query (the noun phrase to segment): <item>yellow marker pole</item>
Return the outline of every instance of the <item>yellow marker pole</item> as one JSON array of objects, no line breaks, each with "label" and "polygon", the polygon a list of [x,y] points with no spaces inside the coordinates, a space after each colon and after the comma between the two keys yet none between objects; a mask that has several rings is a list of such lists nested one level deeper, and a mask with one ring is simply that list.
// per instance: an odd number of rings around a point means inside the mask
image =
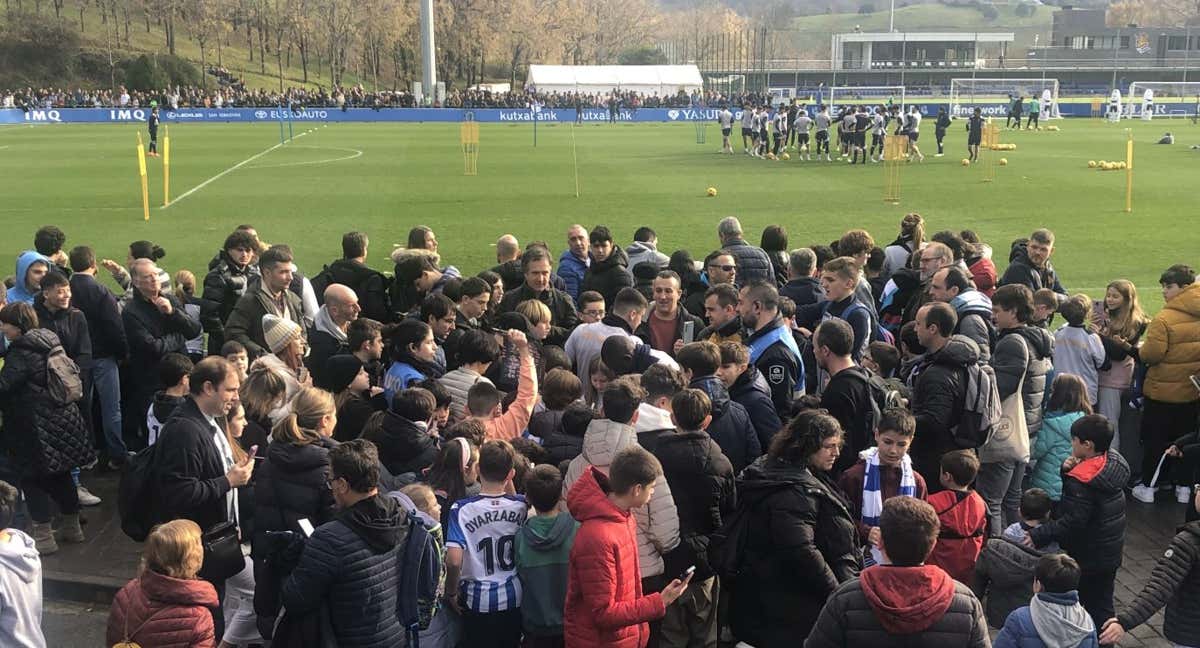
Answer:
[{"label": "yellow marker pole", "polygon": [[1132,212],[1133,164],[1134,166],[1133,155],[1134,143],[1131,129],[1126,129],[1128,137],[1126,151],[1126,198],[1125,211],[1128,213]]},{"label": "yellow marker pole", "polygon": [[142,195],[142,199],[144,216],[144,221],[149,221],[150,217],[149,206],[147,176],[144,147],[140,132],[138,132],[137,137],[138,141],[137,146],[137,154]]},{"label": "yellow marker pole", "polygon": [[163,206],[165,207],[169,204],[170,156],[170,144],[169,131],[168,127],[164,127],[163,156]]}]

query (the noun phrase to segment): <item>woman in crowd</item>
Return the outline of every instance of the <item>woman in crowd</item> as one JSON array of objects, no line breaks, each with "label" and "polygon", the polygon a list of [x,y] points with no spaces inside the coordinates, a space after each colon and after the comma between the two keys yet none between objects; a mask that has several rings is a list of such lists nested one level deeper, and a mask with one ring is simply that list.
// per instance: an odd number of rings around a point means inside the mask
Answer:
[{"label": "woman in crowd", "polygon": [[1120,421],[1132,382],[1140,341],[1150,321],[1141,308],[1136,288],[1132,282],[1121,278],[1108,284],[1103,305],[1097,304],[1094,312],[1096,328],[1111,364],[1111,368],[1100,372],[1098,378],[1098,412],[1106,417],[1114,427],[1114,437],[1112,447],[1120,451]]},{"label": "woman in crowd", "polygon": [[979,236],[972,230],[961,230],[960,235],[970,248],[964,251],[964,261],[977,288],[982,293],[991,298],[996,289],[997,277],[996,267],[992,259],[992,248],[980,240]]},{"label": "woman in crowd", "polygon": [[909,256],[914,252],[921,249],[925,241],[924,221],[921,215],[914,212],[906,215],[902,220],[900,226],[900,232],[896,240],[884,248],[885,260],[881,276],[890,277],[895,271],[907,266]]},{"label": "woman in crowd", "polygon": [[0,371],[0,402],[2,406],[4,429],[4,445],[11,465],[19,474],[20,488],[24,492],[37,550],[42,556],[59,550],[51,524],[55,505],[61,515],[58,531],[59,539],[72,543],[83,543],[84,535],[80,525],[78,492],[70,471],[89,462],[94,456],[89,434],[76,404],[63,405],[55,401],[47,390],[49,374],[48,359],[50,352],[61,343],[51,330],[40,328],[36,313],[30,303],[12,302],[0,309],[0,328],[7,344],[3,367]]},{"label": "woman in crowd", "polygon": [[293,401],[291,413],[273,428],[267,457],[256,470],[256,528],[254,551],[254,571],[257,587],[254,591],[254,609],[258,616],[273,620],[279,613],[279,588],[285,574],[277,573],[273,556],[278,547],[273,546],[270,532],[289,531],[304,535],[300,520],[306,520],[315,528],[332,519],[334,514],[334,500],[326,482],[329,463],[329,450],[337,445],[331,437],[337,424],[337,417],[333,398],[328,392],[310,387],[301,390]]},{"label": "woman in crowd", "polygon": [[214,335],[220,335],[222,330],[220,319],[220,303],[196,296],[196,277],[190,270],[180,270],[175,273],[174,280],[174,287],[175,293],[189,316],[202,323],[203,329],[202,333],[187,342],[187,349],[188,355],[194,363],[200,361],[207,353],[205,346],[205,334]]},{"label": "woman in crowd", "polygon": [[498,273],[488,270],[479,273],[477,276],[487,282],[491,289],[491,296],[485,313],[480,317],[480,321],[490,326],[495,320],[497,316],[497,309],[504,295],[505,287],[503,280]]},{"label": "woman in crowd", "polygon": [[468,496],[468,492],[478,479],[479,448],[465,437],[460,436],[445,442],[433,464],[427,473],[426,481],[433,490],[441,509],[441,522],[444,528],[448,528],[449,515],[451,507],[455,502]]},{"label": "woman in crowd", "polygon": [[325,376],[328,390],[333,393],[337,412],[337,424],[333,432],[333,438],[339,442],[359,438],[368,419],[377,409],[370,397],[378,388],[371,388],[369,376],[360,360],[353,355],[345,354],[332,356],[326,363]]},{"label": "woman in crowd", "polygon": [[266,368],[282,378],[286,387],[283,406],[272,413],[272,421],[277,421],[285,415],[287,406],[301,388],[312,386],[311,377],[304,363],[307,352],[307,345],[299,325],[289,319],[269,314],[263,317],[263,332],[270,352],[256,359],[251,368],[251,373],[258,367]]},{"label": "woman in crowd", "polygon": [[209,609],[218,607],[217,593],[211,584],[196,577],[204,558],[199,525],[189,520],[176,520],[157,526],[145,541],[140,575],[125,585],[115,596],[109,614],[105,644],[111,646],[121,643],[158,648],[210,648],[215,645],[213,618]]},{"label": "woman in crowd", "polygon": [[[246,429],[242,435],[247,438],[266,439],[269,435],[276,417],[282,418],[287,390],[287,383],[281,375],[262,364],[256,363],[248,373],[239,390],[239,401],[243,407],[246,420]],[[266,444],[262,444],[259,449],[264,453]]]},{"label": "woman in crowd", "polygon": [[843,497],[828,473],[841,450],[842,431],[837,421],[823,410],[804,410],[773,438],[768,454],[745,469],[738,480],[738,507],[750,510],[752,528],[764,530],[748,537],[741,573],[731,595],[730,619],[733,632],[739,639],[758,648],[782,648],[796,645],[797,638],[807,636],[827,598],[839,584],[856,576],[862,567],[855,522]]},{"label": "woman in crowd", "polygon": [[422,249],[436,253],[438,250],[438,243],[435,235],[431,228],[423,225],[419,225],[410,229],[407,239],[407,249]]},{"label": "woman in crowd", "polygon": [[390,403],[395,394],[426,378],[440,378],[445,370],[436,363],[436,344],[432,330],[426,323],[412,319],[406,319],[384,329],[383,335],[391,362],[383,380],[383,386],[386,400]]},{"label": "woman in crowd", "polygon": [[788,236],[785,228],[781,225],[770,225],[764,229],[760,242],[760,246],[767,254],[771,261],[775,282],[779,285],[786,284],[789,278],[788,273],[789,257]]}]

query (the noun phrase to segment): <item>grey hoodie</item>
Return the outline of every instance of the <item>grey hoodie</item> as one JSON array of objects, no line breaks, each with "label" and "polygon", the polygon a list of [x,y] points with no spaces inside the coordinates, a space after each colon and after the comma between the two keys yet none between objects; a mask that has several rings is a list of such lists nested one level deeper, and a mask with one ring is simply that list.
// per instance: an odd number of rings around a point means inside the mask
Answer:
[{"label": "grey hoodie", "polygon": [[32,538],[24,532],[14,529],[8,529],[9,537],[7,541],[0,541],[0,646],[7,648],[44,648],[46,644],[42,631],[42,587],[40,558]]},{"label": "grey hoodie", "polygon": [[669,261],[669,257],[657,250],[656,245],[648,242],[641,242],[635,241],[625,249],[628,256],[628,268],[631,270],[639,264],[645,262],[651,263],[659,269],[665,269]]},{"label": "grey hoodie", "polygon": [[1032,598],[1030,605],[1032,620],[1039,636],[1047,648],[1074,648],[1095,631],[1094,623],[1084,608],[1076,602],[1071,604],[1059,595],[1040,593]]}]

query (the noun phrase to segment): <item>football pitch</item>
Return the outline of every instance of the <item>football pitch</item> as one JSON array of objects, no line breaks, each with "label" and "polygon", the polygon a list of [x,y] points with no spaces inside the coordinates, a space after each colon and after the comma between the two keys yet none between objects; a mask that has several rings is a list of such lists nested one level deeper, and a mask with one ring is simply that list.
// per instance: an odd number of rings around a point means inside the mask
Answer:
[{"label": "football pitch", "polygon": [[[987,183],[984,165],[965,167],[965,122],[955,121],[946,139],[947,156],[936,159],[932,125],[927,122],[919,143],[926,162],[902,165],[900,205],[883,203],[884,165],[811,162],[758,160],[743,155],[739,136],[735,155],[719,155],[720,133],[715,124],[707,127],[707,143],[697,144],[693,124],[538,125],[536,144],[531,124],[481,124],[478,176],[464,176],[458,124],[294,124],[296,138],[281,146],[278,124],[171,124],[171,204],[163,208],[162,158],[148,158],[151,221],[143,221],[135,147],[140,125],[48,125],[0,127],[0,259],[10,260],[31,246],[33,233],[40,225],[55,224],[67,231],[68,244],[91,244],[99,256],[124,262],[129,241],[149,239],[167,249],[161,265],[171,272],[185,268],[201,277],[225,235],[241,222],[254,224],[265,241],[290,243],[302,270],[311,275],[340,254],[341,233],[358,229],[371,235],[370,265],[390,272],[388,254],[414,224],[435,229],[444,261],[470,274],[495,263],[492,245],[499,235],[512,232],[523,243],[543,239],[559,254],[569,224],[608,225],[620,244],[627,244],[638,226],[654,227],[663,253],[687,247],[698,260],[717,246],[716,224],[723,216],[738,215],[753,243],[767,224],[784,224],[793,247],[831,241],[853,226],[869,229],[881,247],[892,241],[902,215],[914,210],[926,217],[928,231],[972,228],[996,250],[997,266],[1005,267],[1010,240],[1044,226],[1057,232],[1054,261],[1067,288],[1099,299],[1108,280],[1127,277],[1135,282],[1152,312],[1162,303],[1156,281],[1163,267],[1178,262],[1198,263],[1197,185],[1200,180],[1200,128],[1187,119],[1121,122],[1059,119],[1060,132],[1001,131],[1000,142],[1017,144],[1017,150],[984,154],[1008,159]],[[1087,169],[1087,160],[1124,160],[1126,129],[1131,127],[1136,141],[1133,214],[1124,213],[1125,173]],[[1176,134],[1174,146],[1153,144],[1166,130]],[[705,196],[709,186],[719,189],[716,197]]]}]

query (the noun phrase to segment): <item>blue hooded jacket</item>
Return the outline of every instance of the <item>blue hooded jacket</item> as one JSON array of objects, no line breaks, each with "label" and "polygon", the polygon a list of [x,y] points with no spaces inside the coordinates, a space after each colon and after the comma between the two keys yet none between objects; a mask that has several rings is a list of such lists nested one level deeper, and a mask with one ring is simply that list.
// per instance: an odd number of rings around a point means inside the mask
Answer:
[{"label": "blue hooded jacket", "polygon": [[36,294],[37,290],[30,291],[26,282],[27,272],[32,265],[39,262],[45,264],[48,269],[53,267],[49,259],[33,250],[28,250],[21,253],[16,262],[15,283],[14,287],[7,292],[7,300],[11,302],[23,302],[32,305]]}]

